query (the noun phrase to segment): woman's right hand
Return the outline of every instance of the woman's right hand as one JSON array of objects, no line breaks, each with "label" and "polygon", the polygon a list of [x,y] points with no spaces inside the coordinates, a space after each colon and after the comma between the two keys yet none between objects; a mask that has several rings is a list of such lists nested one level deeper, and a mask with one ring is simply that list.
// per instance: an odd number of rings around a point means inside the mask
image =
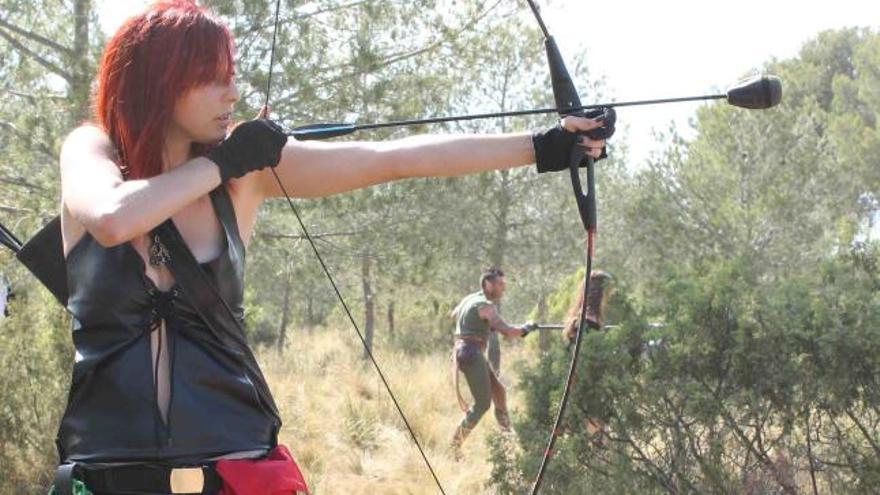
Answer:
[{"label": "woman's right hand", "polygon": [[274,167],[279,163],[282,151],[288,139],[287,135],[279,125],[269,119],[256,119],[244,122],[235,127],[226,139],[207,153],[206,157],[215,163],[220,171],[221,179],[224,183],[233,178],[239,178],[253,171],[260,170],[266,167]]}]

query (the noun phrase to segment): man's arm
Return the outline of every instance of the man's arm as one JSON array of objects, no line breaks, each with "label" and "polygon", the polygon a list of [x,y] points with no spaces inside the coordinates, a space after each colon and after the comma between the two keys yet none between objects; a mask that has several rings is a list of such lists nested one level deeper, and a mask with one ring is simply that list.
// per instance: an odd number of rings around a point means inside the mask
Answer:
[{"label": "man's arm", "polygon": [[524,330],[522,327],[512,326],[509,325],[501,318],[496,305],[492,304],[480,308],[479,313],[481,318],[487,321],[492,329],[507,337],[519,337],[524,334]]}]

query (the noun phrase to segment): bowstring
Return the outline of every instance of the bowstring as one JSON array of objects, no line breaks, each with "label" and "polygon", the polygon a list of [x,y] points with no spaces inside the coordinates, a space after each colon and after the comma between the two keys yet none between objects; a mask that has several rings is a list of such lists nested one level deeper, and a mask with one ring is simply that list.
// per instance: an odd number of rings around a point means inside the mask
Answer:
[{"label": "bowstring", "polygon": [[[441,494],[447,495],[438,477],[414,431],[403,411],[382,370],[375,358],[359,326],[355,320],[337,285],[304,222],[277,173],[274,167],[270,167],[277,184],[285,198],[312,250],[358,336],[369,358],[381,380],[393,403],[398,414],[403,422]],[[267,80],[265,103],[261,112],[264,117],[268,117],[268,107],[270,99],[272,76],[274,64],[274,57],[278,31],[280,6],[281,0],[277,0],[276,3],[272,44],[270,52],[270,62]]]}]

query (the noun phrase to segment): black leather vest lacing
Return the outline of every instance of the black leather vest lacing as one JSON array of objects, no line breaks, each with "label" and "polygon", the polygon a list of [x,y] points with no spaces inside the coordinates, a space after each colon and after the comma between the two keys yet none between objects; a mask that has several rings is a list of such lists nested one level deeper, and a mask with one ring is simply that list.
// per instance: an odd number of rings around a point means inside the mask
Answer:
[{"label": "black leather vest lacing", "polygon": [[[162,293],[145,274],[143,259],[129,243],[107,248],[100,246],[88,232],[67,254],[69,297],[67,306],[73,317],[73,338],[76,354],[68,402],[56,440],[61,462],[160,462],[175,464],[193,463],[235,452],[265,450],[276,446],[280,422],[260,398],[254,383],[263,378],[247,371],[248,357],[216,340],[178,286]],[[239,234],[234,211],[227,190],[223,186],[211,192],[211,201],[224,232],[224,248],[218,258],[201,266],[238,318],[243,321],[244,246]],[[157,405],[154,366],[149,336],[165,321],[170,380],[170,399],[166,422]]]}]

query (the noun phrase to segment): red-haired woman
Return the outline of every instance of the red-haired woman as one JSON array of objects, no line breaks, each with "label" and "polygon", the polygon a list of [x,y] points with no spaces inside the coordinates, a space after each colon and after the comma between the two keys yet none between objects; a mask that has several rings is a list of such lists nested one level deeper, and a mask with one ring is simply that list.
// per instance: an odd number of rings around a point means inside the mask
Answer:
[{"label": "red-haired woman", "polygon": [[172,218],[174,229],[234,316],[242,319],[244,257],[261,202],[282,194],[268,167],[273,166],[285,188],[299,197],[319,197],[409,177],[451,176],[537,163],[539,171],[561,170],[571,146],[584,146],[593,157],[600,157],[605,143],[574,134],[603,127],[602,121],[571,117],[545,132],[498,135],[422,136],[388,142],[290,143],[278,125],[263,119],[245,122],[229,132],[233,107],[240,96],[234,84],[233,42],[225,25],[189,0],[161,1],[125,23],[107,44],[98,72],[94,120],[69,134],[61,152],[63,234],[76,356],[69,399],[56,440],[62,464],[56,477],[56,492],[63,493],[85,484],[92,493],[201,493],[272,494],[306,492],[305,484],[289,453],[277,443],[280,420],[269,390],[242,335],[219,335],[205,316],[198,290],[187,292],[169,269],[169,249],[156,228]]}]

